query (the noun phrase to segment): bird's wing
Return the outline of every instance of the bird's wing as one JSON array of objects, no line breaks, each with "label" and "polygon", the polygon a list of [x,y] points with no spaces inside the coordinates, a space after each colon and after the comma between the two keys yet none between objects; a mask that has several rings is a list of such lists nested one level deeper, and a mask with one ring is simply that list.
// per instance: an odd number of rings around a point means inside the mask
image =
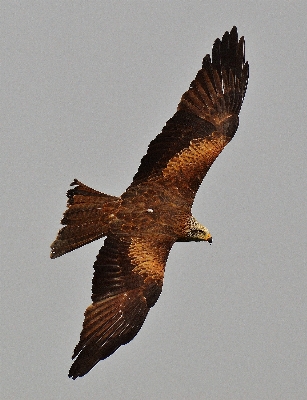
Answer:
[{"label": "bird's wing", "polygon": [[140,329],[150,309],[156,302],[161,292],[162,288],[165,264],[171,247],[173,243],[173,239],[157,235],[139,238],[133,237],[109,235],[106,239],[104,245],[101,249],[94,264],[94,275],[92,285],[92,303],[85,312],[85,317],[79,342],[74,351],[73,358],[76,358],[69,372],[69,376],[74,379],[85,374],[101,360],[109,356],[122,345],[131,341]]},{"label": "bird's wing", "polygon": [[234,135],[238,126],[238,117],[245,94],[248,81],[248,64],[245,60],[244,47],[244,38],[238,39],[237,28],[233,27],[232,31],[224,34],[222,40],[216,38],[212,51],[212,59],[208,53],[203,60],[202,67],[191,84],[189,90],[184,93],[175,114],[166,124],[162,131],[150,144],[146,155],[142,158],[140,166],[134,178],[131,186],[160,177],[173,182],[178,187],[190,194],[193,199],[200,184],[213,162]]}]

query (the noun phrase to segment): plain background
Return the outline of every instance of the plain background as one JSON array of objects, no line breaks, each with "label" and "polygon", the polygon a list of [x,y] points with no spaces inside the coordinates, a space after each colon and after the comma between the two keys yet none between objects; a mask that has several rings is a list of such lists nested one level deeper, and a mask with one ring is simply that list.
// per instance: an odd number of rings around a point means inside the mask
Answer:
[{"label": "plain background", "polygon": [[[202,399],[295,400],[307,398],[307,190],[306,80],[307,60],[306,4],[304,0],[240,1],[17,1],[3,1],[2,26],[2,81],[3,117],[1,194],[2,198],[1,337],[2,344],[1,399]],[[101,240],[55,260],[49,260],[49,245],[55,238],[66,203],[65,193],[74,177],[104,193],[120,195],[130,183],[149,142],[160,132],[165,123],[174,113],[181,96],[195,76],[206,53],[210,52],[214,41],[235,24],[246,40],[246,56],[250,64],[250,81],[240,117],[240,127],[235,137],[212,167],[196,197],[193,213],[213,234],[213,243],[178,243],[173,247],[167,264],[163,292],[136,338],[97,366],[83,378],[73,381],[67,377],[72,352],[79,339],[85,308],[90,304],[92,268]]]}]

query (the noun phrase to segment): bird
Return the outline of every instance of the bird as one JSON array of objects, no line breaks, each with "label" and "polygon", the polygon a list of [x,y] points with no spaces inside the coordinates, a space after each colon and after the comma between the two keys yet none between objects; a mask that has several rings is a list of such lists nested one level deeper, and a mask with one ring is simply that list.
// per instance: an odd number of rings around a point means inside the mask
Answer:
[{"label": "bird", "polygon": [[212,49],[212,57],[208,53],[203,59],[201,68],[180,101],[173,117],[168,120],[162,130],[150,144],[130,185],[119,198],[94,190],[75,178],[67,194],[67,208],[61,221],[62,226],[51,246],[51,259],[56,258],[98,239],[106,237],[93,266],[94,270],[92,282],[92,304],[86,309],[80,339],[72,355],[73,363],[67,375],[73,379],[84,376],[101,360],[105,359],[134,338],[141,328],[151,307],[157,302],[162,290],[165,267],[170,250],[175,242],[204,241],[211,243],[212,237],[208,229],[196,220],[191,211],[195,196],[204,178],[214,161],[234,136],[239,124],[239,115],[246,91],[249,77],[249,65],[245,58],[245,37],[239,39],[236,25],[231,30],[215,40]]}]

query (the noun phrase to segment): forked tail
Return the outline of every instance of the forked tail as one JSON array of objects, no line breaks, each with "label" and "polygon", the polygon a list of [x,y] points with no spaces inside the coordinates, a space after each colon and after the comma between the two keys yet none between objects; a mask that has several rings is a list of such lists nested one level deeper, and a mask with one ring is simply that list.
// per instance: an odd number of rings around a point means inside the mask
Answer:
[{"label": "forked tail", "polygon": [[75,188],[68,190],[67,194],[68,200],[67,205],[68,209],[65,212],[61,221],[61,225],[66,225],[59,231],[56,239],[51,245],[51,252],[50,257],[55,258],[100,238],[107,234],[110,222],[114,216],[120,204],[121,199],[117,197],[108,195],[95,190],[87,186],[76,179],[70,184]]}]

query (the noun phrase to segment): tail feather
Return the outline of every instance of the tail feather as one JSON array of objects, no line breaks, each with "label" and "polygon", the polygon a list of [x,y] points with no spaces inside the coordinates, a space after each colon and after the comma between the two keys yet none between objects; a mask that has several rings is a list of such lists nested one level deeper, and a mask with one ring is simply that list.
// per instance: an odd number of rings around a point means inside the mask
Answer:
[{"label": "tail feather", "polygon": [[100,238],[106,235],[108,230],[109,224],[115,214],[120,202],[120,198],[102,193],[87,186],[75,179],[70,186],[76,186],[72,189],[68,190],[67,194],[68,200],[67,204],[68,208],[65,212],[61,221],[61,225],[66,225],[59,231],[56,239],[51,245],[51,252],[50,257],[55,258]]}]

